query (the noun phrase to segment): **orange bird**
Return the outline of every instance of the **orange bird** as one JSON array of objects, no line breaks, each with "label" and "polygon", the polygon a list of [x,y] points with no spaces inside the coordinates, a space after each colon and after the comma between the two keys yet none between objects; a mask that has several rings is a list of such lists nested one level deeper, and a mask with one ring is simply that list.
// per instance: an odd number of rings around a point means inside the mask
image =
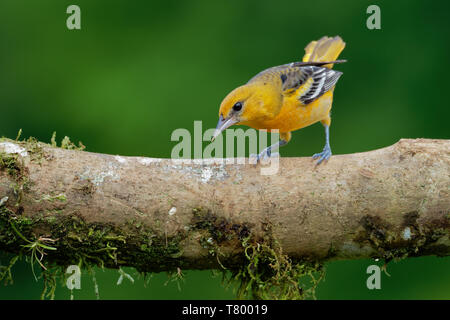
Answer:
[{"label": "orange bird", "polygon": [[213,137],[213,141],[222,131],[235,124],[249,126],[256,129],[263,129],[270,131],[276,129],[280,132],[280,141],[264,149],[257,157],[257,162],[263,157],[270,156],[272,150],[288,143],[291,138],[291,132],[305,127],[320,121],[325,127],[326,142],[322,152],[313,155],[314,159],[318,158],[317,164],[330,158],[332,154],[329,142],[329,128],[331,123],[330,112],[332,105],[334,87],[343,72],[332,70],[333,64],[345,62],[345,60],[336,60],[346,45],[340,37],[337,36],[333,38],[323,37],[317,41],[313,41],[306,46],[303,61],[273,67],[260,72],[244,85],[235,89],[227,95],[221,104],[219,112],[219,120]]}]

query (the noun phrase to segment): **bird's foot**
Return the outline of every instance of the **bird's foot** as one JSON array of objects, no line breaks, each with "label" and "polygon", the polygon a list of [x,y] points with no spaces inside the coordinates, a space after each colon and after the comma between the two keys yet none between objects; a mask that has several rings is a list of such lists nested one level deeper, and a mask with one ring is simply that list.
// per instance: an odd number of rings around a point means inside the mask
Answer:
[{"label": "bird's foot", "polygon": [[271,157],[279,155],[278,153],[272,153],[272,151],[270,147],[266,147],[261,153],[257,154],[250,154],[250,163],[253,164],[257,164],[261,162],[265,162],[269,161]]},{"label": "bird's foot", "polygon": [[330,158],[332,154],[331,149],[330,147],[326,145],[323,150],[322,152],[314,154],[312,157],[314,159],[319,159],[316,164],[317,165],[319,165],[323,160],[327,160]]}]

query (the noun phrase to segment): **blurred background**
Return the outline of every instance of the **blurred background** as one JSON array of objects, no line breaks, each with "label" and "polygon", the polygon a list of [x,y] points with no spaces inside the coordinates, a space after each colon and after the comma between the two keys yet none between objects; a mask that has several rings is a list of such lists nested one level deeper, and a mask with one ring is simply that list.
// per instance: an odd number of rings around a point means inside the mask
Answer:
[{"label": "blurred background", "polygon": [[[88,151],[132,156],[169,157],[176,142],[170,140],[172,130],[184,127],[192,132],[194,120],[203,120],[203,131],[216,125],[219,104],[226,94],[265,68],[300,60],[308,43],[325,35],[340,35],[348,45],[340,56],[349,61],[334,68],[344,72],[336,88],[332,114],[331,145],[334,154],[362,152],[390,145],[402,138],[430,138],[449,139],[449,102],[443,97],[448,88],[448,58],[450,54],[450,1],[325,1],[247,0],[126,1],[2,0],[0,4],[0,136],[15,138],[19,129],[23,129],[22,138],[31,136],[48,143],[54,130],[59,141],[66,135],[76,142],[82,141]],[[450,258],[424,257],[390,263],[387,269],[390,275],[382,274],[381,290],[368,290],[366,286],[366,266],[383,263],[368,260],[331,262],[327,264],[326,280],[317,287],[317,299],[450,299]],[[94,270],[101,299],[222,299],[235,297],[233,291],[222,286],[220,277],[214,277],[210,271],[184,271],[185,280],[180,283],[169,281],[166,273],[156,274],[145,282],[134,270],[125,268],[135,279],[134,285],[127,279],[117,286],[118,270]],[[35,282],[29,263],[20,260],[13,269],[14,285],[0,285],[0,299],[38,299],[43,287],[42,280]],[[310,156],[323,148],[324,139],[323,126],[317,124],[294,133],[292,141],[280,151],[282,156]],[[74,299],[96,299],[92,275],[83,273],[82,289],[74,292]],[[366,28],[367,6],[377,4],[381,10],[381,30],[370,30]],[[77,4],[81,9],[81,30],[67,30],[67,6]],[[56,291],[56,299],[68,299],[71,292],[60,284]],[[0,253],[0,265],[6,265],[11,256]]]}]

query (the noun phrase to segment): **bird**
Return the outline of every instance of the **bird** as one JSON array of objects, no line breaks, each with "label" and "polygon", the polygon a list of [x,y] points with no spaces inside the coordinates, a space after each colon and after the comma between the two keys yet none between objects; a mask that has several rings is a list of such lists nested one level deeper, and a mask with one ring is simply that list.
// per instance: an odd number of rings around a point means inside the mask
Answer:
[{"label": "bird", "polygon": [[322,151],[313,155],[313,159],[318,159],[316,164],[329,159],[332,154],[329,139],[329,130],[331,123],[330,111],[332,106],[334,89],[337,82],[343,73],[332,69],[334,64],[346,62],[346,60],[336,60],[346,45],[340,36],[330,37],[324,36],[318,40],[310,42],[305,48],[305,53],[301,62],[294,62],[269,68],[259,73],[243,85],[231,91],[221,102],[219,110],[219,120],[212,137],[212,141],[226,129],[233,125],[245,125],[260,130],[272,131],[279,130],[279,141],[261,151],[256,157],[258,163],[262,158],[270,157],[273,150],[285,145],[291,140],[292,132],[308,126],[320,121],[325,129],[325,145]]}]

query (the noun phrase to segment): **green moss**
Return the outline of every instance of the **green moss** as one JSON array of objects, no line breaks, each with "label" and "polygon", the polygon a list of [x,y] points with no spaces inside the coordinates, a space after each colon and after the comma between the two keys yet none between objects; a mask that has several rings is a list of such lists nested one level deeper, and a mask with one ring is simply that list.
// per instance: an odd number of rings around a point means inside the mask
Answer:
[{"label": "green moss", "polygon": [[29,185],[29,181],[25,167],[24,167],[22,158],[17,154],[12,154],[0,152],[0,171],[6,172],[11,178],[13,182],[12,186],[14,194],[17,197],[16,202],[16,206],[20,203],[23,196],[23,192],[27,189]]},{"label": "green moss", "polygon": [[67,200],[65,194],[59,193],[61,194],[53,195],[49,195],[47,194],[43,195],[41,199],[36,201],[40,202],[43,201],[53,202],[57,201],[62,202],[66,202]]},{"label": "green moss", "polygon": [[[64,149],[73,150],[77,150],[81,151],[85,149],[86,148],[81,141],[79,141],[78,146],[73,143],[68,136],[66,136],[62,139],[61,144],[61,148]],[[56,133],[55,131],[52,137],[52,145],[56,144],[55,139]]]},{"label": "green moss", "polygon": [[165,271],[169,269],[175,270],[178,265],[177,259],[182,253],[178,245],[185,235],[180,234],[174,237],[164,237],[154,231],[145,227],[140,228],[139,233],[124,226],[122,230],[112,226],[94,223],[87,223],[82,219],[76,216],[54,215],[50,217],[37,217],[29,218],[23,215],[18,215],[2,206],[0,213],[0,226],[2,230],[0,237],[0,249],[11,252],[23,252],[21,245],[28,244],[19,234],[31,242],[39,240],[40,235],[46,235],[45,238],[58,239],[52,246],[57,249],[58,255],[47,251],[46,260],[62,265],[76,264],[81,260],[87,265],[93,265],[104,267],[117,268],[122,265],[135,265],[139,271]]},{"label": "green moss", "polygon": [[195,208],[193,211],[193,217],[190,228],[192,230],[204,230],[208,232],[209,236],[201,240],[206,247],[213,242],[219,244],[225,241],[236,240],[236,239],[240,241],[249,236],[251,226],[247,224],[242,224],[231,221],[224,218],[219,218],[209,211],[206,211],[201,208]]},{"label": "green moss", "polygon": [[256,242],[248,238],[243,241],[242,245],[244,249],[245,259],[244,263],[239,268],[231,269],[231,274],[228,279],[228,282],[233,283],[237,286],[237,297],[240,299],[246,299],[250,298],[257,299],[295,300],[301,300],[311,298],[315,298],[315,290],[317,285],[324,275],[324,271],[320,262],[296,261],[292,261],[290,257],[282,252],[282,248],[275,242]]},{"label": "green moss", "polygon": [[[24,140],[17,140],[21,136],[18,135],[17,139],[13,140],[5,138],[4,137],[0,138],[0,142],[7,142],[12,143],[26,149],[27,154],[31,161],[35,161],[36,162],[41,163],[46,156],[44,153],[43,147],[45,144],[39,141],[32,137]],[[8,156],[12,156],[16,159],[22,159],[18,154],[8,154]]]},{"label": "green moss", "polygon": [[33,137],[29,137],[29,138],[23,141],[18,141],[19,145],[20,145],[26,149],[31,161],[41,164],[43,160],[47,158],[47,156],[44,151],[43,147],[45,144],[39,141]]},{"label": "green moss", "polygon": [[65,284],[65,280],[66,278],[65,273],[65,269],[60,266],[55,265],[43,270],[41,274],[41,278],[43,279],[44,286],[41,295],[41,301],[47,298],[53,300],[55,297],[55,293],[57,286],[58,279],[61,279],[62,284]]},{"label": "green moss", "polygon": [[[400,260],[408,257],[412,257],[430,254],[440,255],[444,255],[448,254],[448,247],[444,245],[433,244],[448,233],[450,225],[443,214],[441,219],[433,220],[420,226],[417,221],[419,214],[417,211],[403,213],[403,222],[398,230],[393,226],[379,217],[368,215],[362,218],[360,222],[363,230],[353,239],[362,246],[370,245],[375,251],[372,258],[383,258],[386,264],[393,260]],[[403,238],[403,232],[407,227],[410,234],[409,238]]]},{"label": "green moss", "polygon": [[8,265],[9,266],[4,266],[0,265],[0,282],[4,282],[5,285],[9,284],[13,284],[13,279],[11,270],[19,258],[21,256],[17,255],[12,257]]},{"label": "green moss", "polygon": [[18,155],[16,154],[10,154],[2,152],[0,152],[0,169],[6,171],[8,175],[14,178],[15,179],[21,175],[23,170],[23,167]]},{"label": "green moss", "polygon": [[[75,150],[80,150],[80,151],[85,149],[85,147],[80,140],[78,146],[73,143],[68,136],[66,136],[62,139],[61,143],[61,147],[62,149]],[[51,139],[51,146],[56,148],[58,145],[56,139],[56,132],[53,132]]]},{"label": "green moss", "polygon": [[[182,234],[172,237],[165,237],[143,225],[137,231],[130,226],[124,226],[120,229],[109,225],[94,223],[87,223],[77,216],[55,215],[50,216],[36,215],[30,218],[22,213],[18,214],[1,205],[0,210],[0,250],[23,256],[32,266],[32,272],[38,265],[45,285],[43,297],[51,298],[54,296],[55,276],[61,276],[67,266],[75,264],[84,269],[91,269],[95,266],[111,268],[132,265],[141,273],[176,270],[180,266],[179,259],[182,254],[178,243],[186,236]],[[0,268],[0,275],[9,282],[11,277],[10,272],[11,268]],[[50,238],[53,242],[48,242]]]},{"label": "green moss", "polygon": [[[19,154],[11,154],[3,152],[0,152],[0,170],[5,172],[10,176],[13,181],[13,191],[16,198],[16,207],[20,204],[24,193],[28,190],[30,181],[29,181],[27,168],[25,167],[23,159]],[[26,149],[30,161],[41,163],[45,156],[41,143],[33,138],[29,138],[23,141],[14,141],[3,138],[0,141],[10,142],[18,145],[21,147]],[[20,138],[21,131],[20,130],[17,139]]]},{"label": "green moss", "polygon": [[22,128],[20,128],[17,135],[15,140],[18,141],[19,141],[20,138],[22,133]]},{"label": "green moss", "polygon": [[361,219],[361,225],[363,226],[364,230],[359,233],[355,239],[359,243],[362,245],[369,245],[377,251],[372,258],[380,258],[384,259],[386,263],[390,262],[392,260],[398,260],[406,258],[414,248],[413,246],[409,247],[405,246],[407,241],[400,239],[394,232],[392,225],[376,216],[367,215]]},{"label": "green moss", "polygon": [[[219,264],[223,270],[225,279],[228,284],[236,287],[237,298],[270,299],[306,299],[315,297],[315,288],[324,275],[322,265],[316,261],[292,261],[290,257],[282,251],[281,247],[273,235],[270,223],[263,223],[261,229],[265,235],[257,237],[251,231],[256,226],[236,223],[223,218],[219,218],[210,212],[199,208],[193,210],[192,230],[199,230],[206,231],[199,241],[202,246],[208,250],[209,254],[216,257]],[[224,255],[220,250],[220,245],[225,243],[238,245],[243,253],[240,257],[232,259],[220,259]]]}]

